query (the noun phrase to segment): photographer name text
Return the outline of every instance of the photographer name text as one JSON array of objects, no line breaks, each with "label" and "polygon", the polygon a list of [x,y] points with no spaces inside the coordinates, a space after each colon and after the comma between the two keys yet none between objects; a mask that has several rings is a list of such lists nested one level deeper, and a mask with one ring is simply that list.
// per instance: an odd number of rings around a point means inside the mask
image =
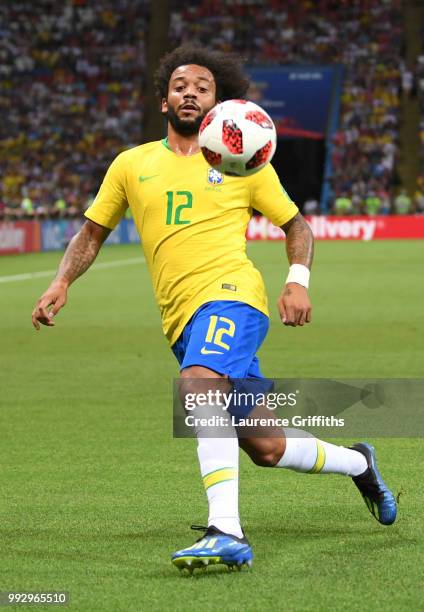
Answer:
[{"label": "photographer name text", "polygon": [[295,415],[289,418],[273,417],[249,417],[241,418],[230,415],[216,415],[209,417],[196,417],[192,414],[185,416],[185,424],[189,427],[226,427],[229,425],[240,428],[245,427],[341,427],[345,427],[345,419],[332,416],[317,415],[307,416]]}]

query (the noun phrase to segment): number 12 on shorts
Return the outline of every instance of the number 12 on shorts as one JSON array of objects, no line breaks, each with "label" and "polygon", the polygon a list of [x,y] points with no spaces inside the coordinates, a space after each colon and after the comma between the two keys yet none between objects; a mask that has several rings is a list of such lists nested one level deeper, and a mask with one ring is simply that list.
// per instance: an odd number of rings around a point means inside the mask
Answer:
[{"label": "number 12 on shorts", "polygon": [[[223,337],[227,336],[231,338],[234,337],[236,326],[233,320],[226,317],[214,315],[211,315],[209,324],[205,339],[205,342],[214,344],[226,350],[230,350],[230,345],[223,341]],[[225,325],[217,327],[217,325],[221,323]]]}]

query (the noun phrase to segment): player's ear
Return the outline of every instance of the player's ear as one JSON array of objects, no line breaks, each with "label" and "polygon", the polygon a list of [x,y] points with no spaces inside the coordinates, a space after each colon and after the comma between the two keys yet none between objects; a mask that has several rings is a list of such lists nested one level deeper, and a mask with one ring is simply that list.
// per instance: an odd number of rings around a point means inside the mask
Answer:
[{"label": "player's ear", "polygon": [[162,98],[161,105],[161,111],[162,113],[166,113],[168,111],[168,107],[167,100],[164,98]]}]

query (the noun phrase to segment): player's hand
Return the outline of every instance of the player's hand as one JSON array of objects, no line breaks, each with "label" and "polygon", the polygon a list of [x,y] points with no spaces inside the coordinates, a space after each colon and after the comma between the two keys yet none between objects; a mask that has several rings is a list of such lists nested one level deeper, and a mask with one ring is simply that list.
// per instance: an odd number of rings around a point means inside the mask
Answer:
[{"label": "player's hand", "polygon": [[306,288],[297,283],[287,283],[280,296],[278,302],[278,307],[281,319],[284,325],[294,327],[298,325],[301,326],[311,321],[311,314],[312,308]]},{"label": "player's hand", "polygon": [[60,281],[53,281],[53,282],[44,294],[38,300],[32,313],[32,322],[35,329],[40,330],[40,323],[47,326],[54,326],[55,324],[53,318],[66,303],[67,299],[67,284]]}]

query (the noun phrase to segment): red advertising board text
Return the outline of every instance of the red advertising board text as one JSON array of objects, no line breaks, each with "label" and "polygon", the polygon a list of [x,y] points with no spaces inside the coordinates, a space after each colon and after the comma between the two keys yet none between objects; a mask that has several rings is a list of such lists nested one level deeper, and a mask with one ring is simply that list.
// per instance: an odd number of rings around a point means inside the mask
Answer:
[{"label": "red advertising board text", "polygon": [[[424,216],[409,216],[362,216],[340,217],[314,216],[306,218],[316,239],[333,240],[366,240],[364,241],[383,239],[424,239]],[[284,234],[280,228],[274,226],[265,216],[251,218],[246,235],[249,240],[274,240],[284,238]]]},{"label": "red advertising board text", "polygon": [[41,246],[40,233],[40,224],[36,221],[22,221],[18,222],[4,222],[0,223],[0,254],[14,254],[39,251]]}]

